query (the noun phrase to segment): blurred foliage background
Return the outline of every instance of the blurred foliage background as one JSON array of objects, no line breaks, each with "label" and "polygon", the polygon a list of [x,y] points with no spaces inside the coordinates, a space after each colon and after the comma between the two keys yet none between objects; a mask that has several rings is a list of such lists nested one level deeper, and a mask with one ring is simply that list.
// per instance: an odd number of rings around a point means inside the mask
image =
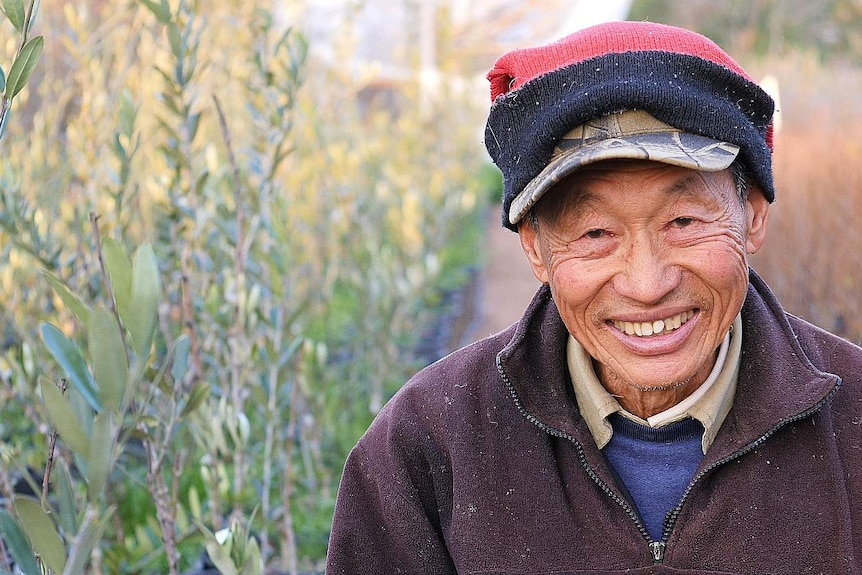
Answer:
[{"label": "blurred foliage background", "polygon": [[[355,2],[321,52],[300,16],[310,3],[219,0],[42,0],[34,29],[46,42],[29,86],[17,95],[0,148],[0,490],[6,515],[0,517],[0,574],[25,552],[57,540],[65,554],[39,566],[57,573],[203,573],[208,561],[225,573],[295,573],[321,569],[339,474],[347,452],[385,401],[411,373],[468,337],[464,308],[449,309],[451,293],[469,292],[483,259],[484,212],[497,209],[498,173],[488,165],[480,142],[488,95],[482,76],[501,52],[515,46],[510,32],[527,12],[543,15],[546,32],[559,20],[547,4],[499,1],[459,12],[455,2],[396,3],[418,32],[405,34],[396,71],[356,61],[357,34],[351,27],[368,2]],[[781,123],[775,155],[778,194],[766,247],[754,262],[792,311],[858,342],[862,338],[860,225],[859,108],[862,2],[640,1],[632,3],[631,17],[687,26],[714,37],[759,78],[774,77],[780,88]],[[160,287],[152,349],[140,350],[120,336],[146,302],[132,290],[151,251]],[[98,375],[106,358],[115,356],[128,380],[124,401],[109,405],[101,387],[87,405],[85,389],[61,366],[63,357],[75,357]],[[2,63],[6,72],[21,40],[10,21],[1,23]],[[122,301],[126,312],[92,317],[117,317],[121,330],[106,329],[90,317]],[[34,540],[33,526],[46,518],[58,539]],[[429,352],[427,341],[446,334]]]},{"label": "blurred foliage background", "polygon": [[711,38],[724,48],[742,59],[783,57],[803,53],[816,57],[823,63],[842,59],[855,64],[862,64],[862,37],[859,32],[862,21],[862,4],[857,0],[822,0],[814,3],[801,0],[726,0],[722,2],[711,2],[707,0],[693,0],[682,2],[671,0],[633,0],[629,16],[631,20],[651,20],[669,23],[697,30]]},{"label": "blurred foliage background", "polygon": [[[374,70],[339,64],[351,60],[350,38],[340,41],[330,61],[311,57],[306,36],[262,2],[207,1],[75,2],[43,0],[36,26],[48,44],[29,87],[16,100],[0,157],[0,351],[0,450],[0,489],[11,513],[24,516],[13,492],[39,492],[48,455],[55,457],[53,482],[66,467],[73,489],[50,488],[76,501],[69,523],[57,526],[70,557],[85,532],[85,510],[110,525],[97,534],[90,573],[179,573],[201,566],[202,551],[215,540],[244,574],[237,538],[258,541],[261,569],[293,573],[321,566],[338,478],[346,453],[388,396],[416,369],[431,359],[416,352],[425,325],[434,323],[444,293],[465,284],[475,264],[481,212],[488,201],[475,106],[446,82],[435,88],[435,98],[422,98],[417,64],[383,86],[373,84]],[[61,434],[55,453],[49,445],[52,429],[64,421],[46,412],[40,397],[40,380],[62,383],[65,377],[40,339],[39,323],[50,322],[76,344],[90,367],[110,350],[93,348],[92,328],[46,280],[47,271],[85,304],[107,307],[120,297],[106,286],[99,250],[104,237],[131,254],[141,244],[151,245],[160,270],[161,294],[153,359],[137,384],[134,400],[116,411],[117,426],[99,436],[94,423],[106,419],[103,396],[82,407],[73,377],[65,394],[82,437]],[[92,467],[95,452],[109,452],[111,478],[96,493],[82,467]],[[180,373],[170,368],[176,340],[189,348]],[[460,74],[458,58],[447,58],[440,67],[448,74]],[[7,51],[17,39],[6,22]],[[0,568],[19,558],[4,551]],[[109,273],[113,284],[136,280]],[[131,368],[145,359],[129,353]]]}]

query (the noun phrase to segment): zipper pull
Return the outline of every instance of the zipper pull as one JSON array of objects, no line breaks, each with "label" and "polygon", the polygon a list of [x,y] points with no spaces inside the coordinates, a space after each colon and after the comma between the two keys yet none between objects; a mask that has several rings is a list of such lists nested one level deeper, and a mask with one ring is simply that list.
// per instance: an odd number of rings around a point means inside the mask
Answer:
[{"label": "zipper pull", "polygon": [[653,563],[656,564],[662,563],[665,555],[666,543],[662,541],[654,541],[649,543],[649,550],[651,555],[653,559]]}]

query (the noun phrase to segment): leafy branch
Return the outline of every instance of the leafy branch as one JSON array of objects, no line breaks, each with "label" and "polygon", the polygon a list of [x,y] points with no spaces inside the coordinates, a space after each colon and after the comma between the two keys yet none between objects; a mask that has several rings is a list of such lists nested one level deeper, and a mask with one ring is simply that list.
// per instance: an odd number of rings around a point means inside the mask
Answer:
[{"label": "leafy branch", "polygon": [[28,38],[38,10],[39,0],[30,0],[29,4],[25,7],[23,0],[2,0],[3,10],[7,18],[13,25],[20,35],[20,42],[11,66],[7,75],[0,67],[0,89],[3,93],[0,99],[0,140],[5,131],[13,100],[27,84],[40,57],[44,44],[44,38],[40,36]]}]

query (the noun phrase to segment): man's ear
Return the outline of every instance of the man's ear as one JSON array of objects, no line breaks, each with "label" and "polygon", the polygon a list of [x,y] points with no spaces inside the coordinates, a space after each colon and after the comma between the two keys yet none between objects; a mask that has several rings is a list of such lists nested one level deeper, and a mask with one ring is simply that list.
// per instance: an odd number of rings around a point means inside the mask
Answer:
[{"label": "man's ear", "polygon": [[537,227],[526,218],[518,223],[518,233],[522,248],[530,264],[532,270],[536,278],[542,283],[548,283],[548,275],[541,249],[539,235]]},{"label": "man's ear", "polygon": [[765,240],[769,211],[769,204],[759,187],[752,186],[746,201],[747,229],[746,248],[748,254],[756,254],[763,244]]}]

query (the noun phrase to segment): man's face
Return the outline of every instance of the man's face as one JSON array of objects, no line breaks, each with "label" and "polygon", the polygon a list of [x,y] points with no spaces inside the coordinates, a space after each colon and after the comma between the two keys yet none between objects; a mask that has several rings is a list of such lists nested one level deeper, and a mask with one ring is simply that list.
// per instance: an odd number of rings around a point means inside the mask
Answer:
[{"label": "man's face", "polygon": [[609,391],[623,395],[636,390],[650,392],[697,386],[708,376],[721,342],[741,308],[747,289],[748,254],[754,254],[763,243],[768,205],[759,190],[753,189],[744,204],[737,196],[734,180],[729,170],[711,174],[654,162],[621,160],[601,162],[578,170],[546,195],[537,206],[538,228],[525,221],[518,226],[522,244],[538,279],[549,284],[565,326],[593,358],[599,378]]}]

